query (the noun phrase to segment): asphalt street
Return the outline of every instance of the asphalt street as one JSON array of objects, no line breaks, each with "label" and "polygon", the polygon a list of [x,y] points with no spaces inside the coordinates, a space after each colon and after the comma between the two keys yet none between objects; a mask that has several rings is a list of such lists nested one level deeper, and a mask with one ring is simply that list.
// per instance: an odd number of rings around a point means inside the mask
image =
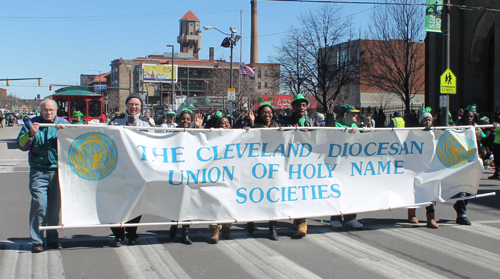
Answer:
[{"label": "asphalt street", "polygon": [[[455,223],[456,216],[451,203],[437,204],[436,216],[440,229],[425,228],[425,208],[416,209],[421,224],[408,224],[406,208],[358,214],[358,219],[365,227],[360,230],[349,229],[331,230],[328,219],[308,219],[310,233],[302,239],[294,237],[295,231],[290,221],[278,222],[279,242],[268,239],[267,224],[256,224],[256,231],[251,235],[245,230],[245,224],[234,224],[231,230],[235,240],[221,240],[218,245],[209,244],[210,232],[206,225],[193,226],[190,236],[194,243],[188,246],[180,243],[180,229],[176,239],[172,240],[168,237],[168,227],[139,227],[138,246],[109,247],[113,239],[109,228],[67,229],[59,232],[64,249],[32,254],[28,229],[29,195],[27,154],[16,149],[15,142],[20,127],[0,128],[0,278],[268,278],[500,278],[500,210],[499,195],[471,200],[468,207],[468,217],[472,222],[473,226],[460,226]],[[500,182],[486,179],[493,173],[484,169],[479,193],[499,192]],[[144,216],[141,222],[158,221],[156,217]]]}]

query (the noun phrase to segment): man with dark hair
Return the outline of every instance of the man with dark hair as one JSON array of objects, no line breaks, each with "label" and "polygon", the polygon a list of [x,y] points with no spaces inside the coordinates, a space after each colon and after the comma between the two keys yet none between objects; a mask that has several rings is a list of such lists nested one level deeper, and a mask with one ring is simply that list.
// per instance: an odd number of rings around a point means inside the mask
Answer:
[{"label": "man with dark hair", "polygon": [[[316,118],[311,116],[307,115],[307,109],[310,101],[301,94],[298,94],[292,102],[293,113],[288,117],[284,119],[283,126],[290,127],[316,127],[320,126]],[[295,219],[294,224],[297,228],[297,236],[303,237],[307,235],[307,224],[306,219]],[[306,131],[308,129],[303,129]]]}]

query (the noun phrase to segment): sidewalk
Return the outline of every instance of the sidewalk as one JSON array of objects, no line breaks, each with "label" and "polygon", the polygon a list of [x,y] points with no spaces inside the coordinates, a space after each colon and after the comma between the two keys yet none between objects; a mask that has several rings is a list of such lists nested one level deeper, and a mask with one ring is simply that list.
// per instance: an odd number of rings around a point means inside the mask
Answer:
[{"label": "sidewalk", "polygon": [[6,127],[0,130],[0,172],[11,171],[18,165],[24,165],[28,166],[28,156],[27,152],[23,152],[17,148],[16,139],[20,130],[21,126],[16,126],[14,127]]}]

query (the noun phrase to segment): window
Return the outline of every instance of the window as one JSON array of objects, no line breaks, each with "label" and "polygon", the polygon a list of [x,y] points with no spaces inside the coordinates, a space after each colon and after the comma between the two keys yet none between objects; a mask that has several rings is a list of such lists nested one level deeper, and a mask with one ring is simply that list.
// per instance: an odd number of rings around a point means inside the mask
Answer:
[{"label": "window", "polygon": [[257,77],[260,78],[261,78],[261,70],[258,70]]},{"label": "window", "polygon": [[68,110],[67,112],[68,106],[68,100],[64,99],[57,99],[56,102],[58,107],[57,116],[64,117],[64,118],[68,118]]},{"label": "window", "polygon": [[264,85],[265,88],[269,87],[268,86],[267,82],[265,82]]},{"label": "window", "polygon": [[[193,32],[190,32],[190,35],[193,35]],[[190,45],[190,48],[192,48],[192,45]]]},{"label": "window", "polygon": [[261,89],[261,82],[258,82],[257,85],[257,89]]},{"label": "window", "polygon": [[101,112],[101,101],[98,99],[92,99],[88,101],[89,107],[89,117],[98,118],[100,118],[102,113]]},{"label": "window", "polygon": [[268,71],[265,71],[264,73],[264,77],[265,75],[267,78],[268,74]]},{"label": "window", "polygon": [[193,23],[190,23],[190,26],[193,26]]},{"label": "window", "polygon": [[83,114],[82,118],[86,118],[87,109],[86,108],[86,101],[82,99],[74,99],[70,101],[70,105],[71,111],[70,113],[72,116],[74,111],[79,111]]}]

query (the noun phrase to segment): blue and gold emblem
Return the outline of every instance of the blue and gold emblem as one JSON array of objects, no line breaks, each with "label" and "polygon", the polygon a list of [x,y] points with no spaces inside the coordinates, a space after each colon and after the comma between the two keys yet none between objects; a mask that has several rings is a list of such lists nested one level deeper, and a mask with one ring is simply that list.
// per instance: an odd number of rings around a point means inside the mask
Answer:
[{"label": "blue and gold emblem", "polygon": [[104,134],[95,132],[82,134],[71,143],[68,154],[69,154],[69,162],[74,172],[80,177],[87,180],[99,180],[104,178],[113,172],[117,164],[117,153],[116,146],[110,137]]},{"label": "blue and gold emblem", "polygon": [[440,138],[438,145],[438,157],[442,164],[450,168],[458,168],[463,166],[469,163],[474,160],[477,154],[477,148],[475,144],[472,140],[457,133],[452,131],[446,131]]}]

